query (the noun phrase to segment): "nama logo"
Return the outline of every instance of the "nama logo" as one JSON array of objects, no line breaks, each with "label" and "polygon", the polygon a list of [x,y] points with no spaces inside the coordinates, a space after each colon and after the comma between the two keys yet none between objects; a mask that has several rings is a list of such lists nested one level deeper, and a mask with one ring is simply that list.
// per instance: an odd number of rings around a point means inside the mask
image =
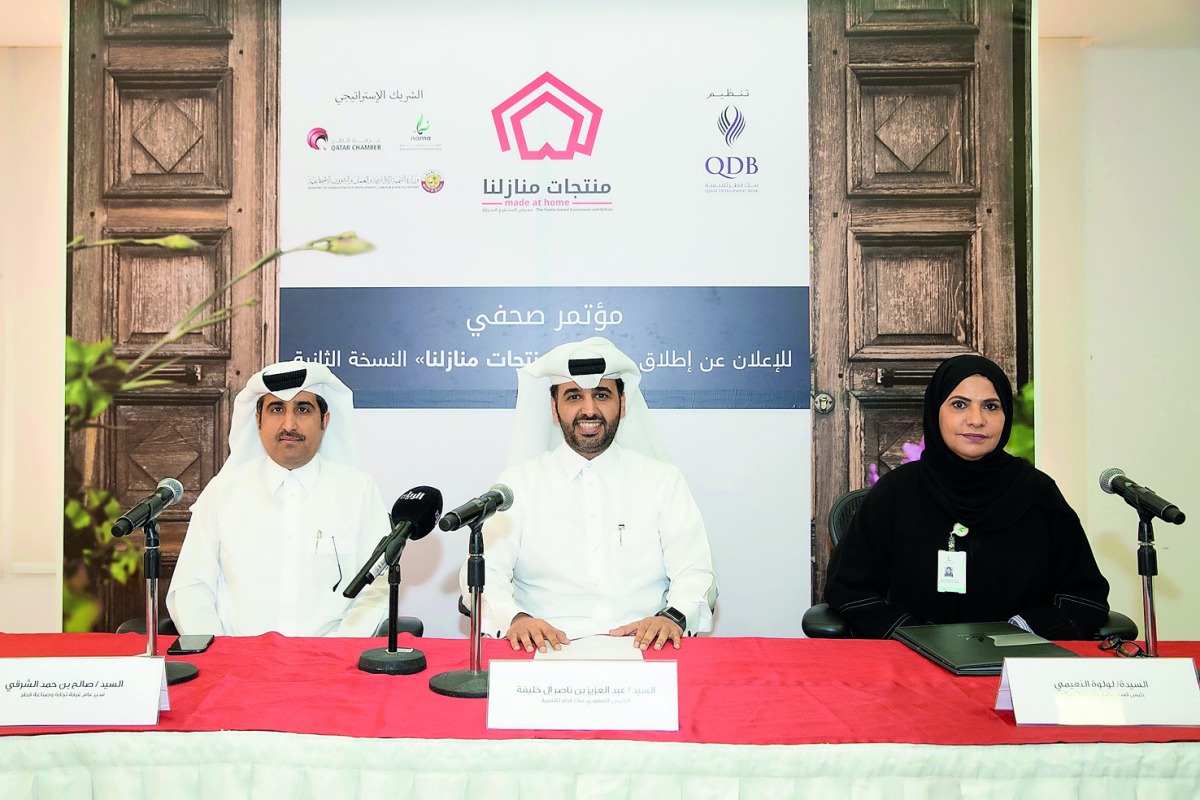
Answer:
[{"label": "nama logo", "polygon": [[315,127],[308,132],[307,141],[309,147],[315,150],[327,149],[328,143],[328,134],[325,128]]},{"label": "nama logo", "polygon": [[[538,160],[542,159],[571,160],[576,154],[591,155],[603,109],[549,72],[545,72],[491,110],[501,150],[506,153],[515,145],[522,160]],[[553,122],[561,123],[553,129],[562,131],[560,135],[537,137],[532,129],[549,131]]]},{"label": "nama logo", "polygon": [[736,106],[727,106],[719,116],[716,125],[723,136],[727,146],[731,147],[740,136],[745,128],[745,118]]}]

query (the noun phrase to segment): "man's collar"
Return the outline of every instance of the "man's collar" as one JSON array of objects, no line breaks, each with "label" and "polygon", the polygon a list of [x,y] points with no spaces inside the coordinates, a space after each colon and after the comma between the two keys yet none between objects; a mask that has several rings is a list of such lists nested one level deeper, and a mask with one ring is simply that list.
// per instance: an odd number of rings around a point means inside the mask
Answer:
[{"label": "man's collar", "polygon": [[612,465],[619,464],[621,447],[615,442],[611,443],[607,449],[592,459],[587,459],[575,451],[564,441],[553,453],[553,457],[568,479],[573,479],[588,466],[601,471],[605,471]]},{"label": "man's collar", "polygon": [[319,477],[320,471],[320,454],[318,453],[306,464],[294,470],[289,470],[273,461],[269,456],[265,456],[264,473],[268,488],[272,492],[276,491],[289,476],[299,481],[305,489],[311,489]]}]

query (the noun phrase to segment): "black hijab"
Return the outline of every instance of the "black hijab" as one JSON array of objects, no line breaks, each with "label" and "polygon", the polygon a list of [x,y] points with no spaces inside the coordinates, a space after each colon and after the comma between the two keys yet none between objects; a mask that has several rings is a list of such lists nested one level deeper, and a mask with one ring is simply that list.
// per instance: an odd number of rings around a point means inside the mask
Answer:
[{"label": "black hijab", "polygon": [[[1010,436],[1013,417],[1013,394],[1010,382],[1000,367],[988,359],[978,355],[960,355],[943,362],[935,371],[925,392],[923,416],[925,448],[919,461],[921,480],[939,504],[959,522],[972,529],[993,530],[1006,527],[1024,513],[1045,490],[1051,481],[1049,477],[1003,450]],[[996,449],[978,460],[970,461],[955,455],[941,437],[939,419],[941,406],[963,380],[977,374],[991,381],[1006,417]]]}]

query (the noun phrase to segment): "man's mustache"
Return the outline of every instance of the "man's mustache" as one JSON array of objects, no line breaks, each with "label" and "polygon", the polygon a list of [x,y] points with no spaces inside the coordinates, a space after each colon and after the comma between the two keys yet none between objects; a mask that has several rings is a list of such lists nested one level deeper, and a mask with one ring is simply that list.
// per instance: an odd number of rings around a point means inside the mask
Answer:
[{"label": "man's mustache", "polygon": [[280,431],[275,437],[277,441],[281,440],[284,438],[294,438],[303,441],[306,437],[298,431]]}]

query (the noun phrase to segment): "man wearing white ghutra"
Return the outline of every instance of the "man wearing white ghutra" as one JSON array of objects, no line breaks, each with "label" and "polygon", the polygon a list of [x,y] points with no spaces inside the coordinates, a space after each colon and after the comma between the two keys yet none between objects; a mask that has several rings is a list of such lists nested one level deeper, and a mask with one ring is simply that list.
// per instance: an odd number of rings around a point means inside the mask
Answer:
[{"label": "man wearing white ghutra", "polygon": [[[598,634],[632,637],[635,647],[660,649],[670,641],[678,649],[682,636],[711,630],[717,585],[710,547],[700,512],[679,470],[670,463],[639,388],[641,374],[636,364],[603,337],[560,346],[518,371],[518,393],[508,467],[498,480],[513,490],[512,508],[493,517],[484,525],[486,575],[482,601],[481,631],[508,639],[514,649],[559,649],[573,638]],[[466,566],[460,572],[460,586],[466,595]]]},{"label": "man wearing white ghutra", "polygon": [[387,582],[377,581],[351,601],[341,593],[380,538],[389,533],[389,518],[374,480],[358,468],[352,433],[353,393],[323,364],[290,361],[272,365],[253,376],[235,400],[230,435],[230,457],[192,506],[192,517],[167,596],[167,607],[180,632],[251,636],[274,630],[288,636],[371,636],[388,611]]}]

